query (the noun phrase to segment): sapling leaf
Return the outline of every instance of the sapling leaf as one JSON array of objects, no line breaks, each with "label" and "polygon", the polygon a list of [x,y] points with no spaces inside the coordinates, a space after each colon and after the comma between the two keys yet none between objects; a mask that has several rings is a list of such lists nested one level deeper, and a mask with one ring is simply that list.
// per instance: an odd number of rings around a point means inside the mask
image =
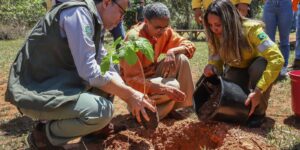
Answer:
[{"label": "sapling leaf", "polygon": [[112,62],[110,62],[112,55],[112,53],[109,53],[104,57],[103,58],[100,65],[101,73],[103,76],[107,70],[108,71],[110,67],[110,63]]},{"label": "sapling leaf", "polygon": [[124,58],[126,51],[127,50],[123,47],[122,47],[118,49],[118,53],[117,54],[120,59]]},{"label": "sapling leaf", "polygon": [[120,43],[124,40],[120,37],[118,38],[113,42],[112,47],[115,49],[117,49],[117,45],[121,44],[120,45],[122,44]]},{"label": "sapling leaf", "polygon": [[146,58],[152,62],[154,61],[154,52],[151,44],[147,39],[143,38],[140,38],[135,41],[135,42],[138,49],[139,50],[146,56]]},{"label": "sapling leaf", "polygon": [[112,55],[112,60],[113,64],[119,64],[120,59],[118,55]]},{"label": "sapling leaf", "polygon": [[138,52],[138,50],[135,44],[135,41],[126,41],[124,44],[126,51],[130,49],[130,50],[134,52]]},{"label": "sapling leaf", "polygon": [[133,49],[130,48],[132,47],[128,47],[127,46],[126,51],[124,58],[126,62],[130,65],[132,65],[136,63],[138,59],[138,57],[136,53]]},{"label": "sapling leaf", "polygon": [[[143,38],[132,38],[128,41],[124,41],[120,38],[118,38],[113,44],[113,46],[114,50],[110,50],[107,55],[103,58],[101,63],[100,65],[101,73],[103,74],[107,71],[109,70],[111,62],[112,60],[112,63],[117,64],[120,62],[120,59],[125,59],[125,60],[129,65],[133,65],[134,64],[138,61],[138,57],[136,53],[140,50],[146,57],[149,60],[153,62],[154,60],[154,54],[153,49],[151,44],[147,39]],[[116,47],[119,43],[120,47],[116,50]]]}]

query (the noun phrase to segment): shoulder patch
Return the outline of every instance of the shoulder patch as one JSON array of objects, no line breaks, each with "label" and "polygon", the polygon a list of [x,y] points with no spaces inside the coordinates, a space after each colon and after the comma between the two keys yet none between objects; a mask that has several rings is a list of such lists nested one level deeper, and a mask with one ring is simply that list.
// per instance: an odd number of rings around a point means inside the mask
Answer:
[{"label": "shoulder patch", "polygon": [[91,27],[87,25],[87,26],[84,27],[84,32],[86,36],[91,37],[92,37],[92,28]]},{"label": "shoulder patch", "polygon": [[257,47],[260,52],[264,52],[266,50],[270,47],[276,44],[272,41],[273,40],[268,39],[264,41],[259,45],[257,46],[259,47]]},{"label": "shoulder patch", "polygon": [[262,41],[263,40],[267,38],[269,36],[265,35],[267,34],[263,32],[257,35],[258,39]]}]

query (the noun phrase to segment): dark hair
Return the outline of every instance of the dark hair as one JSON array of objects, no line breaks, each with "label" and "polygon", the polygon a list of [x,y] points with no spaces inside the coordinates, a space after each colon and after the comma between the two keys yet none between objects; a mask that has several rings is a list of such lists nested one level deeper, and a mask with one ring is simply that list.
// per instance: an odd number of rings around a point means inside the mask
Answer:
[{"label": "dark hair", "polygon": [[168,8],[164,4],[159,2],[154,2],[156,3],[149,4],[145,6],[144,11],[144,17],[149,20],[153,19],[154,18],[168,18],[169,20],[170,16],[170,13]]},{"label": "dark hair", "polygon": [[[209,6],[204,16],[204,21],[205,29],[207,34],[208,42],[212,47],[213,53],[219,53],[221,57],[225,60],[226,63],[233,61],[237,61],[238,62],[242,60],[242,54],[241,50],[247,49],[248,50],[252,50],[250,44],[249,44],[243,29],[243,22],[248,19],[241,16],[237,9],[233,6],[231,2],[226,0],[214,0]],[[221,20],[222,26],[222,39],[217,38],[211,30],[208,21],[208,15],[211,14],[218,16]]]}]

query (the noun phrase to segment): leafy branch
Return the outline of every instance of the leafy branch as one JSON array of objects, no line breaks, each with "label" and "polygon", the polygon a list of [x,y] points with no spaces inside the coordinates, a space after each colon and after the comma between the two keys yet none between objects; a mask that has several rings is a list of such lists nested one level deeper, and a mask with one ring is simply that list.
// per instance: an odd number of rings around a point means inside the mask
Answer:
[{"label": "leafy branch", "polygon": [[[119,64],[120,60],[123,59],[130,65],[135,65],[138,61],[144,80],[144,93],[145,95],[146,84],[145,77],[142,65],[140,60],[138,56],[137,57],[137,52],[142,52],[146,57],[146,58],[152,62],[154,61],[154,53],[153,48],[151,44],[148,40],[144,38],[139,37],[137,38],[131,38],[130,40],[126,41],[125,41],[120,38],[117,39],[113,44],[113,50],[108,51],[108,53],[103,59],[100,65],[101,73],[104,74],[109,70],[111,63],[115,64]],[[117,48],[117,46],[118,45],[121,47]]]}]

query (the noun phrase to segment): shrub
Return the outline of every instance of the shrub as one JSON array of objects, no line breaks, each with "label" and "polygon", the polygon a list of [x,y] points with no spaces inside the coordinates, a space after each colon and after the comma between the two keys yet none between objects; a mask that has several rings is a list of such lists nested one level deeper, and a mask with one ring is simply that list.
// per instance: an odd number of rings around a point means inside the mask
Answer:
[{"label": "shrub", "polygon": [[1,17],[0,23],[8,25],[13,23],[13,24],[17,23],[21,26],[25,25],[26,26],[31,26],[37,22],[41,16],[45,13],[45,9],[44,9],[42,4],[43,0],[0,0],[0,19]]}]

